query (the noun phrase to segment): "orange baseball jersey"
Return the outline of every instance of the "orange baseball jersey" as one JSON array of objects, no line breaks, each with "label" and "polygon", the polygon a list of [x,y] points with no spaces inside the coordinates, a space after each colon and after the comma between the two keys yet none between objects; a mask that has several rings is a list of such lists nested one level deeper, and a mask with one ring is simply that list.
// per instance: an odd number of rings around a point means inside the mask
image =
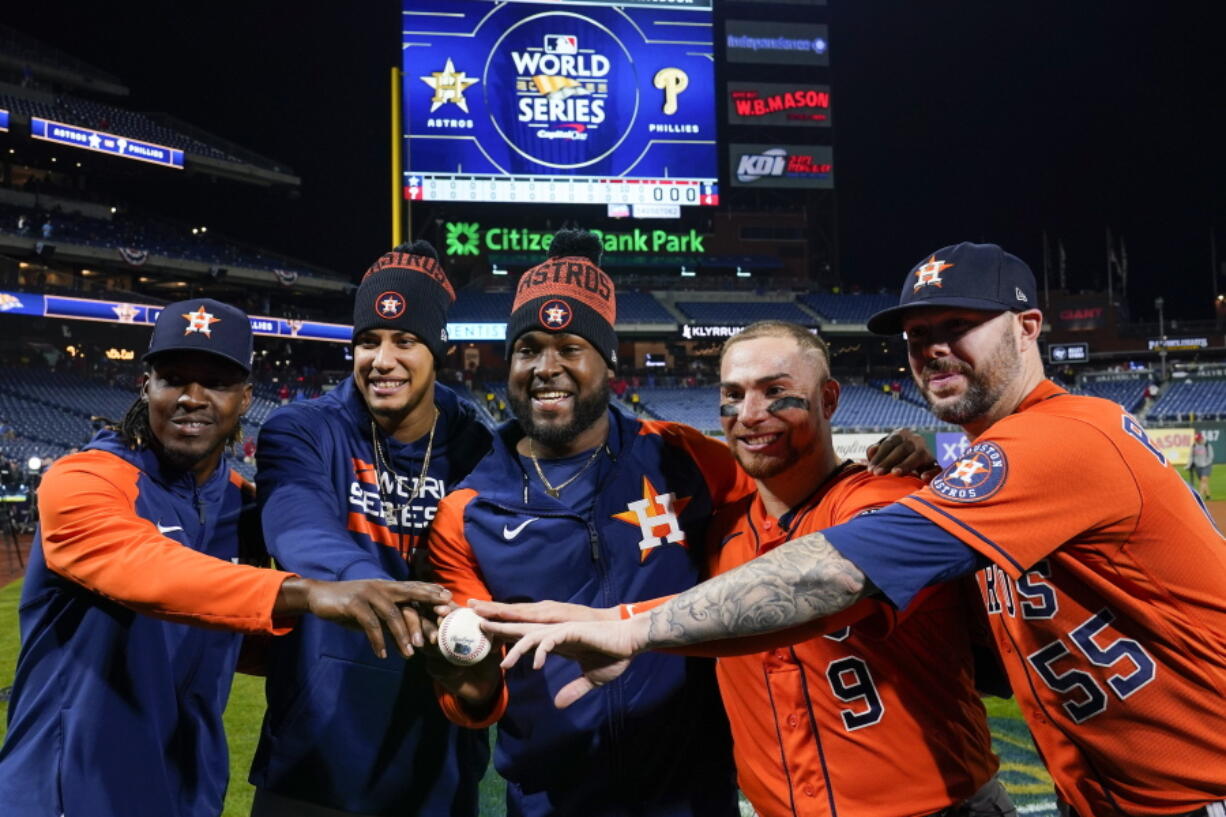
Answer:
[{"label": "orange baseball jersey", "polygon": [[[742,790],[761,817],[835,817],[902,817],[933,814],[970,797],[993,777],[999,763],[991,750],[985,710],[974,687],[966,588],[962,582],[950,582],[929,589],[902,615],[883,602],[863,606],[867,616],[846,628],[767,651],[717,659],[717,677],[732,729],[738,778]],[[909,478],[872,476],[860,465],[839,470],[794,512],[788,527],[768,515],[757,493],[717,513],[708,536],[708,564],[711,575],[727,572],[795,537],[835,525],[889,504],[919,488],[919,481]]]},{"label": "orange baseball jersey", "polygon": [[1083,816],[1180,814],[1226,797],[1226,544],[1201,504],[1133,417],[1108,400],[1071,395],[1047,380],[1030,393],[1015,413],[991,426],[927,488],[903,500],[903,504],[992,561],[978,576],[992,629],[1023,712],[1060,795]]}]

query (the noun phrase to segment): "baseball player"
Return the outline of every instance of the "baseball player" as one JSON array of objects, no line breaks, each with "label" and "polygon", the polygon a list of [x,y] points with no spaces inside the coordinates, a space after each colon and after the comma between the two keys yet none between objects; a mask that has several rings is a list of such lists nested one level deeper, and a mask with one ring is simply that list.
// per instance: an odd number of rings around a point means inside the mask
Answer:
[{"label": "baseball player", "polygon": [[[441,504],[429,540],[429,556],[439,582],[453,590],[459,604],[471,598],[504,601],[557,600],[602,608],[677,592],[698,581],[702,538],[713,509],[745,494],[752,486],[720,443],[682,425],[630,417],[609,406],[609,385],[617,354],[614,283],[598,266],[601,246],[591,234],[563,231],[555,237],[548,260],[522,274],[508,324],[509,402],[517,420],[500,427],[494,451]],[[549,704],[554,691],[574,676],[566,661],[550,662],[544,673],[511,670],[499,694],[444,696],[443,705],[456,722],[479,725],[499,719],[495,766],[507,780],[507,814],[534,817],[549,815],[617,815],[734,817],[737,807],[729,733],[709,659],[658,654],[580,706],[560,713]],[[489,712],[481,721],[467,713],[475,709]]]},{"label": "baseball player", "polygon": [[903,610],[924,586],[977,569],[979,587],[1001,657],[1066,813],[1080,815],[1221,815],[1226,795],[1226,606],[1220,589],[1226,582],[1226,545],[1199,500],[1131,416],[1111,401],[1069,394],[1044,377],[1037,343],[1042,323],[1033,275],[1023,262],[995,246],[962,243],[933,252],[907,274],[899,305],[874,316],[869,327],[883,334],[905,331],[912,374],[938,418],[962,426],[974,442],[926,488],[881,511],[790,542],[649,612],[618,623],[599,622],[556,625],[531,633],[508,654],[507,664],[539,646],[538,662],[553,647],[585,654],[586,673],[557,697],[564,704],[623,670],[626,658],[643,649],[762,632],[831,614],[877,592]]},{"label": "baseball player", "polygon": [[[264,537],[279,565],[314,578],[406,579],[416,573],[411,563],[440,499],[489,449],[491,436],[472,406],[434,378],[447,345],[446,316],[455,294],[432,247],[424,241],[383,254],[366,272],[355,295],[353,325],[354,374],[325,396],[280,408],[263,425],[259,439],[257,481]],[[259,817],[345,815],[476,815],[479,783],[488,765],[489,746],[486,732],[453,726],[438,708],[430,669],[448,664],[370,655],[354,632],[310,620],[271,649],[266,686],[268,707],[249,779],[257,788],[252,813]],[[496,664],[489,673],[456,677],[436,669],[443,684],[473,683],[491,690],[500,682]],[[416,643],[430,657],[435,648]]]},{"label": "baseball player", "polygon": [[[975,686],[967,601],[973,588],[966,582],[950,582],[928,590],[901,615],[885,603],[861,604],[859,619],[832,632],[791,638],[747,654],[744,638],[705,646],[719,656],[716,674],[731,726],[739,786],[760,817],[853,814],[865,817],[901,817],[905,815],[1008,815],[1016,813],[994,774],[999,763],[991,750],[986,715]],[[769,320],[753,324],[726,342],[721,355],[721,422],[733,457],[756,482],[756,492],[718,511],[707,534],[707,575],[718,575],[771,550],[789,539],[875,511],[918,489],[923,484],[913,477],[875,477],[866,466],[836,458],[829,421],[837,407],[841,387],[830,376],[825,343],[801,326]],[[522,621],[541,611],[542,605],[502,605],[473,603],[480,614]]]},{"label": "baseball player", "polygon": [[433,585],[364,581],[320,582],[239,563],[238,520],[245,493],[243,480],[229,466],[223,449],[240,434],[239,419],[251,401],[252,329],[245,313],[212,299],[193,299],[164,307],[154,328],[139,396],[118,429],[100,431],[83,451],[61,458],[44,477],[39,494],[40,517],[19,609],[22,643],[9,711],[8,732],[0,754],[0,811],[7,817],[162,817],[218,817],[229,777],[222,720],[243,633],[284,634],[304,612],[363,627],[376,653],[386,652],[380,621],[392,631],[402,652],[423,635],[416,614],[397,605],[412,602],[444,603],[448,594]]}]

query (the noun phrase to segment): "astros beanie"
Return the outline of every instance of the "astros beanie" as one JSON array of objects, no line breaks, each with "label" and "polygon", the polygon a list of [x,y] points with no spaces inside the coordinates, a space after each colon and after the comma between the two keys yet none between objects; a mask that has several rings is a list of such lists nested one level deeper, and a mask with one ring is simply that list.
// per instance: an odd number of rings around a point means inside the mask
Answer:
[{"label": "astros beanie", "polygon": [[438,260],[437,251],[426,241],[417,241],[410,245],[401,245],[377,259],[365,273],[356,293],[353,322],[353,338],[370,329],[392,329],[412,333],[430,348],[436,360],[441,360],[447,346],[446,320],[449,307],[455,300],[454,290]]},{"label": "astros beanie", "polygon": [[565,332],[583,337],[597,349],[612,369],[617,365],[616,311],[615,288],[611,278],[599,268],[602,249],[599,237],[583,230],[560,230],[554,237],[550,246],[548,260],[526,271],[519,280],[507,329],[506,355],[509,359],[516,339],[528,331]]}]

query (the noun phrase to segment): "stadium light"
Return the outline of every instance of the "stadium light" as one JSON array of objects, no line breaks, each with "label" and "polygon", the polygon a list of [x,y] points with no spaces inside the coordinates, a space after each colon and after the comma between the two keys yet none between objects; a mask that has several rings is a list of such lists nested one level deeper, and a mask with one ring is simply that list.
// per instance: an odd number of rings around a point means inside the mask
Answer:
[{"label": "stadium light", "polygon": [[201,233],[207,233],[207,227],[202,225],[199,229]]},{"label": "stadium light", "polygon": [[748,278],[752,276],[751,271],[743,269],[742,267],[738,266],[736,269],[736,277],[741,278]]},{"label": "stadium light", "polygon": [[110,206],[110,212],[113,214],[117,213],[118,209],[116,206],[112,206],[111,208]]},{"label": "stadium light", "polygon": [[198,235],[199,233],[199,229],[197,228],[192,228],[192,231],[191,231],[193,235]]}]

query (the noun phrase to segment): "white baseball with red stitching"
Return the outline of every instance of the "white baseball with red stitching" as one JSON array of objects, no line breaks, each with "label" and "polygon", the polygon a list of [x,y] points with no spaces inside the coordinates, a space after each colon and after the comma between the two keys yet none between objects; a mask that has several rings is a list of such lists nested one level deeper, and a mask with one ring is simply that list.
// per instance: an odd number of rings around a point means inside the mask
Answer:
[{"label": "white baseball with red stitching", "polygon": [[460,608],[445,616],[439,627],[438,646],[445,659],[455,665],[468,666],[478,663],[489,654],[491,647],[490,641],[480,629],[481,618],[474,610],[467,608]]}]

